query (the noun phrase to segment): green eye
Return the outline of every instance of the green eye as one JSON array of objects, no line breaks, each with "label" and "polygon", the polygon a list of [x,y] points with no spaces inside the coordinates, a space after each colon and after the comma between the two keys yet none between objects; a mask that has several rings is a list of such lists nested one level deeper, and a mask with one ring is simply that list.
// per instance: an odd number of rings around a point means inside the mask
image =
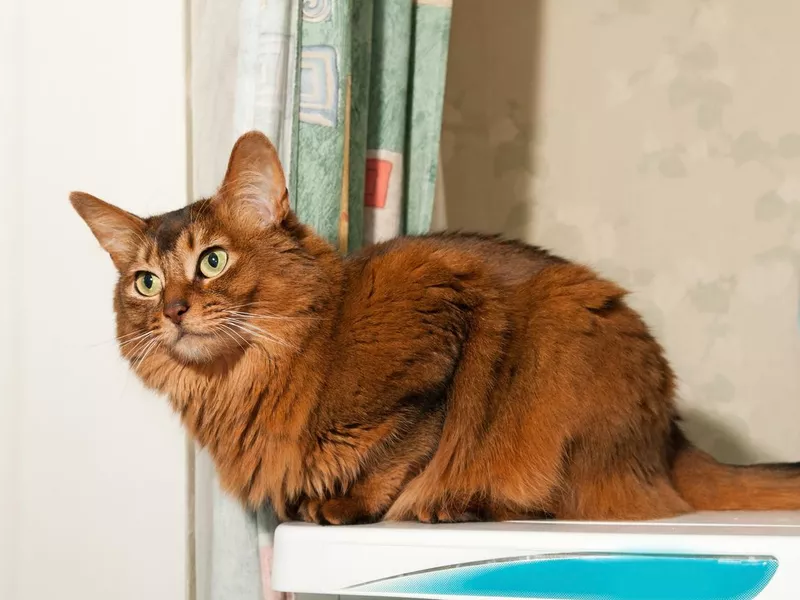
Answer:
[{"label": "green eye", "polygon": [[157,295],[162,290],[162,284],[159,278],[153,273],[143,271],[137,274],[135,280],[135,286],[137,291],[143,296],[150,297]]},{"label": "green eye", "polygon": [[212,278],[221,274],[228,262],[228,255],[223,249],[213,249],[205,252],[202,256],[199,263],[199,270],[202,275],[207,278]]}]

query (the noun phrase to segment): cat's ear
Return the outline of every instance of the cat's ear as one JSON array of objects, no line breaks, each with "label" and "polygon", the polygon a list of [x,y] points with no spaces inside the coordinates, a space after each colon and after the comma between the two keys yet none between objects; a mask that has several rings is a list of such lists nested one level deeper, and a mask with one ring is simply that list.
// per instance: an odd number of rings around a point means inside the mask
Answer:
[{"label": "cat's ear", "polygon": [[88,194],[81,192],[72,192],[69,197],[71,204],[88,225],[100,244],[110,255],[116,267],[121,270],[128,258],[134,254],[143,237],[145,226],[144,221],[138,217]]},{"label": "cat's ear", "polygon": [[266,136],[255,130],[240,136],[232,151],[224,181],[218,193],[218,201],[226,203],[238,214],[246,216],[248,220],[263,226],[277,225],[284,221],[290,212],[289,198],[284,174],[276,149]]}]

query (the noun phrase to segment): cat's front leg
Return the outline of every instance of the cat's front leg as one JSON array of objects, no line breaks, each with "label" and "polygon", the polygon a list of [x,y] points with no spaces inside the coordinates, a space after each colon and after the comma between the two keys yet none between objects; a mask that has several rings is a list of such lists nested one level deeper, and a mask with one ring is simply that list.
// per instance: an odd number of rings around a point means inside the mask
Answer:
[{"label": "cat's front leg", "polygon": [[372,523],[383,519],[387,511],[415,470],[415,461],[409,459],[408,455],[396,457],[380,470],[376,469],[363,474],[344,495],[325,498],[306,498],[300,503],[298,514],[302,520],[313,523],[335,525]]}]

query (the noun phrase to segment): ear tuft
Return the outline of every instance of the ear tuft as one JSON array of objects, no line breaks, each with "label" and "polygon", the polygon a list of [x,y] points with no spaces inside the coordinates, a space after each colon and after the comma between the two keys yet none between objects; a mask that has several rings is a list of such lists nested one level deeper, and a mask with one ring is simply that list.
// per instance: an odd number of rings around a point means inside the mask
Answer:
[{"label": "ear tuft", "polygon": [[285,178],[276,149],[265,135],[257,131],[252,131],[241,136],[232,150],[226,174],[222,185],[218,193],[218,197],[238,212],[262,226],[281,224],[290,213],[289,201]]},{"label": "ear tuft", "polygon": [[135,253],[137,246],[142,240],[145,227],[144,221],[136,216],[101,200],[89,194],[81,192],[72,192],[69,196],[71,204],[91,229],[100,244],[110,255],[118,269],[122,268],[128,258]]}]

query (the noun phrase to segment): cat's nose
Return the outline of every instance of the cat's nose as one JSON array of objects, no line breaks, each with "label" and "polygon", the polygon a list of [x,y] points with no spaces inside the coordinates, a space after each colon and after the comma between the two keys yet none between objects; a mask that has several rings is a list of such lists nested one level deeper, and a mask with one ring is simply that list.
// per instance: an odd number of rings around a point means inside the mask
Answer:
[{"label": "cat's nose", "polygon": [[184,316],[189,311],[189,305],[185,300],[181,299],[181,300],[172,301],[165,306],[163,311],[164,315],[177,325],[180,324]]}]

